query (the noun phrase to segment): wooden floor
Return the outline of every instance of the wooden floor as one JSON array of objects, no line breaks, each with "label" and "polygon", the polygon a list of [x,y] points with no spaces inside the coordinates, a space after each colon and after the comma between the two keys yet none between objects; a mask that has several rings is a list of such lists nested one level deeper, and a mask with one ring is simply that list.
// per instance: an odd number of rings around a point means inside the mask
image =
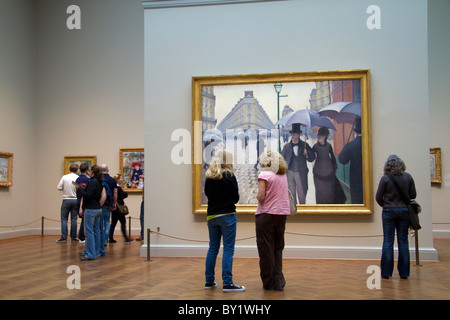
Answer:
[{"label": "wooden floor", "polygon": [[[235,258],[233,271],[235,283],[246,286],[248,290],[238,293],[222,293],[219,275],[218,288],[211,290],[204,290],[204,258],[168,258],[156,257],[150,262],[145,262],[146,258],[138,255],[141,242],[124,243],[121,237],[117,237],[118,242],[108,246],[106,256],[93,261],[80,261],[79,254],[85,247],[78,243],[56,243],[57,236],[29,236],[15,239],[0,240],[0,299],[64,300],[68,299],[91,300],[95,299],[108,300],[145,300],[149,299],[178,300],[293,300],[323,299],[328,300],[343,299],[347,300],[398,299],[450,299],[450,239],[435,239],[435,247],[439,253],[439,262],[422,262],[422,267],[414,266],[415,262],[411,261],[411,277],[407,280],[400,279],[396,271],[392,279],[381,281],[381,289],[368,290],[366,282],[370,274],[365,272],[370,265],[379,265],[379,260],[284,259],[283,269],[287,283],[284,292],[263,291],[259,275],[258,259],[250,258]],[[79,266],[81,277],[81,289],[67,289],[67,281],[72,274],[67,272],[67,268],[72,265]],[[221,265],[219,260],[215,272],[221,275]]]}]

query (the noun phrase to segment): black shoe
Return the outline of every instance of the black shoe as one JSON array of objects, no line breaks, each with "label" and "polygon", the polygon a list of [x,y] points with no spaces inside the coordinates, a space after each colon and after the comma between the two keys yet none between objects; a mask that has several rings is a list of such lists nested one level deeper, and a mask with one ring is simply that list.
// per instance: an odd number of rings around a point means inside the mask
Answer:
[{"label": "black shoe", "polygon": [[217,283],[215,282],[211,282],[213,283],[205,283],[204,289],[205,287],[205,289],[209,289],[216,288],[217,287]]},{"label": "black shoe", "polygon": [[117,241],[113,239],[109,239],[109,242],[112,243],[116,243]]},{"label": "black shoe", "polygon": [[224,285],[223,288],[223,292],[238,292],[245,291],[246,288],[243,286],[238,286],[234,284],[230,284],[232,285]]}]

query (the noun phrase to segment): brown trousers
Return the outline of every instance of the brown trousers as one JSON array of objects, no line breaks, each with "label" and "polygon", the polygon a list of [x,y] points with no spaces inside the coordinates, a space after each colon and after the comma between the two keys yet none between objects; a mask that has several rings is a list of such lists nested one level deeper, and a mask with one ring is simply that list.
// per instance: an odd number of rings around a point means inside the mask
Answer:
[{"label": "brown trousers", "polygon": [[282,270],[282,254],[284,247],[284,236],[286,220],[286,215],[257,214],[255,219],[256,223],[256,237],[257,245],[260,261],[260,274],[263,284],[263,288],[267,290],[275,290],[282,291],[286,283]]}]

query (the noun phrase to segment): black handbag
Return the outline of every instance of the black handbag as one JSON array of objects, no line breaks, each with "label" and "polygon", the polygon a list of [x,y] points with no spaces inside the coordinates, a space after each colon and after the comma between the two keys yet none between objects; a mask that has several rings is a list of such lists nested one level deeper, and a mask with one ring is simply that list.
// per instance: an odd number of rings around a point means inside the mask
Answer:
[{"label": "black handbag", "polygon": [[403,202],[407,205],[409,213],[409,215],[410,227],[414,230],[420,230],[421,228],[419,219],[418,215],[421,211],[421,207],[415,200],[411,200],[403,191],[395,179],[390,173],[388,176],[395,186]]}]

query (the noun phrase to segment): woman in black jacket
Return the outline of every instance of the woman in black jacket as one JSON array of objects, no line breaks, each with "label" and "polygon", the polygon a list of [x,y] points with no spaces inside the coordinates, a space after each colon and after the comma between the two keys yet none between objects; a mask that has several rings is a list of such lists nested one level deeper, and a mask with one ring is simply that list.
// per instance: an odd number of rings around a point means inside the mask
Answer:
[{"label": "woman in black jacket", "polygon": [[223,281],[223,292],[229,292],[244,291],[246,287],[234,285],[232,277],[232,269],[236,232],[236,208],[235,204],[239,201],[239,193],[237,181],[233,171],[233,156],[229,152],[223,151],[219,151],[217,155],[213,160],[205,174],[206,179],[205,184],[205,194],[208,199],[207,220],[210,242],[205,264],[205,279],[206,277],[205,289],[210,289],[216,287],[215,278],[215,269],[216,259],[219,251],[221,239],[223,237],[222,279]]},{"label": "woman in black jacket", "polygon": [[103,180],[103,174],[101,171],[99,166],[95,165],[91,167],[90,176],[90,180],[85,189],[79,189],[82,196],[79,215],[84,217],[84,224],[86,240],[85,241],[85,250],[82,255],[81,260],[93,260],[100,256],[100,244],[101,240],[100,235],[100,219],[102,211],[102,207],[103,203],[106,198],[106,193],[102,184]]},{"label": "woman in black jacket", "polygon": [[114,238],[114,230],[118,221],[120,221],[121,226],[121,230],[126,242],[134,241],[134,239],[127,236],[126,231],[126,220],[125,215],[119,212],[119,205],[125,206],[124,199],[128,197],[128,193],[123,190],[121,186],[123,182],[123,175],[119,173],[114,176],[118,186],[117,195],[117,204],[116,209],[112,211],[109,238],[109,242],[112,243],[118,242]]},{"label": "woman in black jacket", "polygon": [[411,175],[405,172],[406,167],[404,162],[396,155],[390,155],[387,160],[384,166],[384,175],[381,179],[376,194],[376,201],[382,208],[383,234],[384,238],[383,242],[381,262],[381,274],[383,278],[388,279],[392,276],[394,264],[394,255],[393,248],[395,237],[395,233],[397,233],[398,252],[398,270],[399,274],[402,279],[407,279],[410,274],[410,261],[408,237],[409,219],[408,204],[404,203],[394,184],[391,180],[392,177],[398,183],[404,194],[408,195],[413,200],[416,196],[415,184]]}]

